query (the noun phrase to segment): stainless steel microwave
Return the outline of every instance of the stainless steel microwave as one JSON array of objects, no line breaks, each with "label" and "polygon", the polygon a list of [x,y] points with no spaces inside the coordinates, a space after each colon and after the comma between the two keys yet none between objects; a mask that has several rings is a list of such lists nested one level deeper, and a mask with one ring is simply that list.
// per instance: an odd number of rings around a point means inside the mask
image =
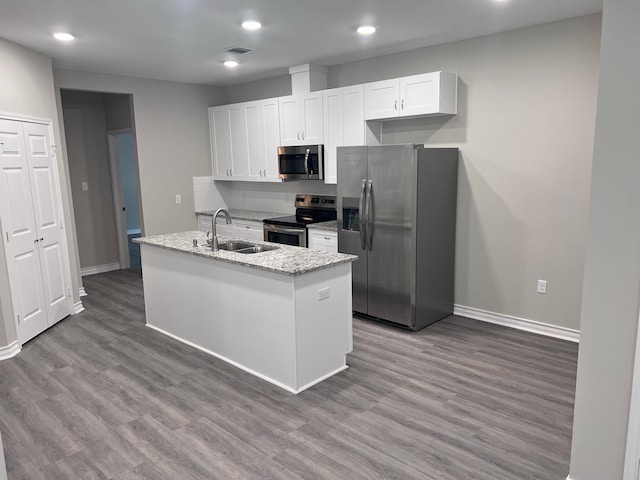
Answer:
[{"label": "stainless steel microwave", "polygon": [[318,145],[292,146],[281,146],[277,148],[278,154],[279,177],[284,180],[324,180],[324,145]]}]

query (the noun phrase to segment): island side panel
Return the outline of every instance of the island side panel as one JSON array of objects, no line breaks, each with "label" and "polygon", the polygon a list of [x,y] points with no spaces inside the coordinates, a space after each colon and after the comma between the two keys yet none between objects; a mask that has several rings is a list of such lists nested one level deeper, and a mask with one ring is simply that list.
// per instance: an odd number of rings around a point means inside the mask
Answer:
[{"label": "island side panel", "polygon": [[257,375],[292,391],[296,391],[295,364],[295,338],[293,300],[293,277],[177,252],[142,244],[142,258],[146,320],[148,325],[200,347]]},{"label": "island side panel", "polygon": [[297,375],[298,389],[302,390],[334,373],[346,368],[346,354],[352,351],[352,292],[351,263],[345,263],[295,277],[296,341]]}]

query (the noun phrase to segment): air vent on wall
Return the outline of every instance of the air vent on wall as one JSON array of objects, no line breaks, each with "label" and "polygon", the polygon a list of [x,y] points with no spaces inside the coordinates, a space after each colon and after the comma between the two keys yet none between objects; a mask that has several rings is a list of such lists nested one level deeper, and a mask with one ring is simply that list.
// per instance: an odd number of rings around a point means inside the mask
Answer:
[{"label": "air vent on wall", "polygon": [[253,51],[254,50],[242,47],[236,47],[230,47],[224,50],[227,52],[240,55],[243,54],[248,53]]}]

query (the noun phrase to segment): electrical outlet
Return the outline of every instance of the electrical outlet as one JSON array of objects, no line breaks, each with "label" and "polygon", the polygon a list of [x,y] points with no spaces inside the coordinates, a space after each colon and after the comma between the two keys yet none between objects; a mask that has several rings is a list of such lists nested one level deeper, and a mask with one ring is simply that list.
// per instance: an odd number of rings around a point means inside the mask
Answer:
[{"label": "electrical outlet", "polygon": [[82,185],[82,190],[84,191],[88,191],[88,182],[84,181],[83,181],[81,185]]},{"label": "electrical outlet", "polygon": [[176,195],[175,200],[176,200],[176,204],[181,204],[181,195]]},{"label": "electrical outlet", "polygon": [[546,294],[547,288],[547,281],[545,280],[538,280],[537,285],[537,293],[544,294]]},{"label": "electrical outlet", "polygon": [[326,299],[330,297],[330,288],[328,287],[323,288],[318,290],[318,300],[321,300]]}]

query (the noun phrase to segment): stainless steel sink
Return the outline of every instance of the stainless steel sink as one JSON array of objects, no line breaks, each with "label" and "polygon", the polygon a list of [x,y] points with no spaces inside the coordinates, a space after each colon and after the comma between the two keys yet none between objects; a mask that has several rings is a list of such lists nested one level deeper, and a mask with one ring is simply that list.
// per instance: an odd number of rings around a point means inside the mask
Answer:
[{"label": "stainless steel sink", "polygon": [[259,245],[254,244],[245,242],[233,241],[221,243],[218,246],[220,250],[232,251],[236,253],[246,254],[250,254],[257,253],[274,250],[278,248],[273,246]]}]

